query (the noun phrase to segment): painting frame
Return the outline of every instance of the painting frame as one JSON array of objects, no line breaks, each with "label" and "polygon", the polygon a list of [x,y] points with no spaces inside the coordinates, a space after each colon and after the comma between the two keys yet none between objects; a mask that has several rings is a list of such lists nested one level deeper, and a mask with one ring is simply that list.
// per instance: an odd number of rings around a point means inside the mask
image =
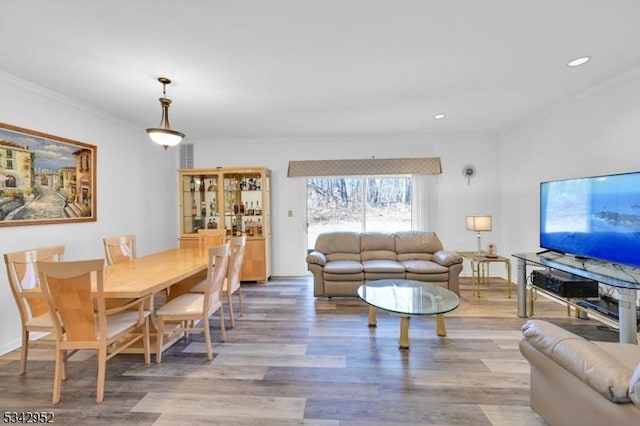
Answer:
[{"label": "painting frame", "polygon": [[0,227],[87,222],[97,222],[97,147],[90,144],[0,122]]}]

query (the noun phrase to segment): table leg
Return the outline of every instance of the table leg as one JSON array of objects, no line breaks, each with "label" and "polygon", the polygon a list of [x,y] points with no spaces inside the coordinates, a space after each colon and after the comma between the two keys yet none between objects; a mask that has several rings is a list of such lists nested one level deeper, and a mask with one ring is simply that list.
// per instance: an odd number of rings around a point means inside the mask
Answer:
[{"label": "table leg", "polygon": [[532,285],[529,290],[529,316],[532,317],[534,316],[534,302],[537,298],[537,294],[535,289]]},{"label": "table leg", "polygon": [[476,296],[480,298],[480,285],[481,277],[480,279],[481,267],[481,262],[476,262],[475,265],[476,270],[474,284],[475,284],[476,292]]},{"label": "table leg", "polygon": [[400,349],[409,349],[409,318],[411,317],[406,316],[402,316],[400,323],[400,332],[399,345]]},{"label": "table leg", "polygon": [[620,343],[624,343],[637,344],[637,333],[636,302],[636,289],[618,288],[619,302],[618,308],[619,318],[619,339]]},{"label": "table leg", "polygon": [[527,318],[527,294],[526,271],[526,261],[522,259],[517,259],[517,313],[518,317],[523,318]]},{"label": "table leg", "polygon": [[447,336],[446,335],[446,329],[444,315],[439,313],[436,317],[437,325],[437,335],[441,337]]},{"label": "table leg", "polygon": [[506,262],[505,260],[505,266],[507,273],[508,297],[509,298],[511,298],[511,263],[508,259]]},{"label": "table leg", "polygon": [[368,322],[368,326],[371,327],[376,327],[377,323],[376,313],[376,309],[374,307],[370,306],[369,309]]}]

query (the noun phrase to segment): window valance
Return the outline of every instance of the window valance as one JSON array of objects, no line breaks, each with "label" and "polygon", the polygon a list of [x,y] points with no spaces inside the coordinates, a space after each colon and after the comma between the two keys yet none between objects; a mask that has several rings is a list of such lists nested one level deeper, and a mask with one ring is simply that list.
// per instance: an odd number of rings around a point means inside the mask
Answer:
[{"label": "window valance", "polygon": [[360,159],[330,160],[320,160],[290,161],[288,169],[287,177],[334,176],[340,176],[357,175],[364,176],[371,175],[400,174],[421,175],[442,174],[441,162],[439,157],[426,158]]}]

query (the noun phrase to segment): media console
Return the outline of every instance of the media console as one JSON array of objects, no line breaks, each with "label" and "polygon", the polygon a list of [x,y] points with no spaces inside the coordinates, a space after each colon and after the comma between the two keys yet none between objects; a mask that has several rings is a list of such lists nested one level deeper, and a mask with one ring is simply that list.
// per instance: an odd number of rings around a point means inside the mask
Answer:
[{"label": "media console", "polygon": [[[517,312],[519,317],[524,318],[528,317],[527,312],[527,266],[543,267],[547,270],[541,273],[552,274],[555,278],[551,279],[552,285],[558,285],[558,281],[554,284],[553,281],[560,275],[570,274],[581,279],[589,280],[615,287],[618,297],[618,314],[619,338],[622,343],[637,343],[638,322],[636,302],[637,298],[637,290],[640,290],[640,269],[618,265],[592,259],[577,258],[573,256],[554,252],[544,252],[540,253],[520,253],[511,255],[517,259]],[[580,298],[572,295],[563,296],[540,285],[538,287],[547,293],[577,307],[589,310],[589,307],[579,305]],[[538,277],[539,284],[543,278]],[[576,278],[568,280],[575,282]],[[599,311],[594,307],[593,311]]]}]

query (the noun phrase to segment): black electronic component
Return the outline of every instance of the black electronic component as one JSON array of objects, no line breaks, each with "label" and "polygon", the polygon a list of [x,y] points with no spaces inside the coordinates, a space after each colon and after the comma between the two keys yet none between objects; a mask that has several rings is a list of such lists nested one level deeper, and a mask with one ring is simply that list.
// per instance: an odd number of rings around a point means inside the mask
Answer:
[{"label": "black electronic component", "polygon": [[585,298],[598,297],[598,282],[564,272],[555,270],[547,271],[534,270],[532,273],[532,281],[534,285],[563,297],[570,298]]}]

